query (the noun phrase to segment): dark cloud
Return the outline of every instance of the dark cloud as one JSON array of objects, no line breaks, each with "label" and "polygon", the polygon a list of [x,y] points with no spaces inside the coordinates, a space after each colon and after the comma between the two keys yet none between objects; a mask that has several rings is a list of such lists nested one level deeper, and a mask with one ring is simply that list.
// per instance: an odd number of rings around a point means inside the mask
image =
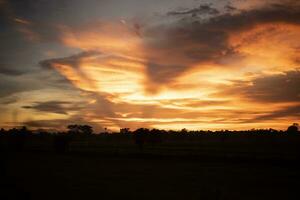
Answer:
[{"label": "dark cloud", "polygon": [[150,62],[147,66],[147,75],[150,81],[154,82],[156,84],[170,84],[179,76],[191,68],[195,64],[213,63],[218,62],[227,57],[232,55],[230,49],[231,48],[228,43],[228,33],[221,31],[206,28],[206,25],[199,22],[194,22],[192,23],[184,23],[169,27],[156,27],[152,30],[149,31],[149,36],[156,39],[147,43],[146,44],[147,58]]},{"label": "dark cloud", "polygon": [[1,105],[7,105],[12,104],[18,102],[19,98],[15,96],[8,96],[10,97],[2,98],[1,97],[0,104]]},{"label": "dark cloud", "polygon": [[[149,82],[146,82],[145,87],[146,91],[152,93],[153,93],[157,92],[161,84],[165,84],[169,83],[175,78],[182,73],[185,69],[185,67],[184,66],[176,65],[165,65],[154,63],[149,63],[147,66],[147,71],[146,71],[148,78]],[[160,84],[160,85],[157,85],[157,83]]]},{"label": "dark cloud", "polygon": [[206,5],[200,5],[200,6],[196,8],[190,9],[179,11],[172,11],[167,13],[168,15],[173,16],[192,15],[190,16],[195,17],[199,15],[216,15],[220,13],[217,9],[213,8],[211,5],[204,4]]},{"label": "dark cloud", "polygon": [[256,25],[260,24],[271,23],[276,23],[281,22],[295,24],[300,24],[299,16],[300,18],[300,6],[289,5],[283,4],[268,4],[267,6],[260,8],[250,10],[242,11],[236,14],[227,13],[210,19],[209,23],[207,23],[207,27],[213,29],[233,32],[245,30],[249,29]]},{"label": "dark cloud", "polygon": [[54,131],[66,129],[69,124],[86,124],[92,126],[95,131],[102,131],[105,129],[102,127],[105,127],[110,124],[103,123],[104,126],[100,123],[94,123],[84,119],[80,117],[70,117],[68,119],[64,119],[44,120],[29,120],[23,123],[26,126],[33,128],[41,129],[45,129],[54,130]]},{"label": "dark cloud", "polygon": [[17,76],[27,73],[23,71],[22,71],[19,69],[13,68],[13,67],[6,64],[4,64],[0,63],[0,74],[8,75],[13,76]]},{"label": "dark cloud", "polygon": [[229,4],[224,7],[227,12],[233,12],[238,10],[238,9]]},{"label": "dark cloud", "polygon": [[77,54],[62,58],[56,58],[52,59],[44,60],[40,62],[39,61],[39,65],[43,68],[48,69],[52,69],[53,67],[53,63],[65,64],[70,65],[75,68],[78,68],[78,64],[79,64],[82,58],[87,58],[91,56],[97,55],[101,55],[101,53],[97,51],[85,51]]},{"label": "dark cloud", "polygon": [[249,123],[259,122],[266,121],[271,121],[277,119],[283,119],[287,118],[288,119],[292,117],[300,118],[300,105],[293,105],[295,106],[291,106],[281,109],[265,114],[259,116],[249,120],[244,121],[244,122]]},{"label": "dark cloud", "polygon": [[69,124],[71,124],[75,123],[75,122],[68,120],[58,119],[54,119],[56,120],[29,120],[23,123],[26,126],[28,126],[32,128],[45,129],[51,129],[58,130],[64,128]]},{"label": "dark cloud", "polygon": [[[75,123],[80,124],[89,124],[93,126],[96,130],[102,130],[102,127],[116,126],[116,122],[112,122],[111,118],[118,117],[117,112],[124,112],[124,105],[115,104],[107,99],[111,96],[109,94],[95,93],[91,92],[87,92],[81,91],[87,99],[80,101],[81,100],[75,101],[58,100],[38,102],[34,102],[30,105],[25,105],[21,108],[26,109],[30,109],[34,110],[38,112],[47,113],[53,113],[65,115],[67,119],[41,120],[29,120],[24,123],[26,125],[34,128],[59,129],[65,128],[66,125]],[[100,119],[102,122],[91,122],[95,119]],[[93,99],[95,101],[93,103],[89,103],[89,99]],[[78,96],[74,96],[74,99],[78,98]],[[110,118],[107,121],[106,118]]]},{"label": "dark cloud", "polygon": [[19,79],[15,79],[18,77],[12,77],[0,74],[0,97],[2,98],[21,92],[30,91],[42,88],[42,86],[37,84],[32,81],[33,82],[28,81],[26,82],[20,78]]},{"label": "dark cloud", "polygon": [[240,54],[236,48],[229,43],[229,39],[231,35],[239,34],[242,31],[251,30],[256,25],[270,23],[281,23],[300,24],[300,6],[295,6],[291,4],[268,4],[266,6],[238,12],[229,12],[222,14],[203,20],[196,18],[185,21],[180,20],[173,24],[152,27],[144,31],[144,36],[151,39],[145,41],[147,54],[146,55],[149,62],[147,71],[149,79],[158,84],[165,84],[173,80],[196,64],[199,65],[207,63],[225,64],[227,59],[234,60],[242,59],[244,55]]},{"label": "dark cloud", "polygon": [[78,111],[82,109],[82,103],[71,102],[65,101],[48,101],[46,102],[36,102],[32,105],[28,106],[24,106],[21,108],[28,109],[33,109],[37,111],[44,112],[62,114],[68,114],[68,112],[73,111]]},{"label": "dark cloud", "polygon": [[294,71],[289,71],[283,74],[265,76],[259,77],[251,81],[239,81],[233,83],[235,84],[224,93],[228,94],[236,94],[241,95],[246,98],[258,102],[300,102],[300,70]]}]

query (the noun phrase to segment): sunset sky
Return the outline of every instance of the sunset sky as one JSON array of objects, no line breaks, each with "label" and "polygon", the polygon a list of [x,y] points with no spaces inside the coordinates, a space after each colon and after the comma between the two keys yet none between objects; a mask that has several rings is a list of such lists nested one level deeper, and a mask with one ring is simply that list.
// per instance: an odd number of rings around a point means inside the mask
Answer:
[{"label": "sunset sky", "polygon": [[176,129],[203,130],[268,128],[283,129],[294,122],[300,122],[300,0],[294,0],[84,0],[0,0],[0,52],[0,127],[7,128],[24,125],[36,129],[63,129],[68,123],[91,124],[97,132],[107,128],[111,130],[127,127],[134,129],[141,127],[165,129]]}]

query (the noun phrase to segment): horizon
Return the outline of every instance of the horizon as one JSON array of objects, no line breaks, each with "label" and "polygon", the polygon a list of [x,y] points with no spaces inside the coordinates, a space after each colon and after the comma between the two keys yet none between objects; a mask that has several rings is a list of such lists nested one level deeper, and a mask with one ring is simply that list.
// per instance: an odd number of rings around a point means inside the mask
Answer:
[{"label": "horizon", "polygon": [[[135,129],[125,128],[127,127],[121,127],[119,130],[115,129],[113,130],[105,128],[104,129],[99,131],[95,130],[93,126],[90,126],[91,127],[92,131],[92,134],[96,134],[109,133],[109,134],[120,133],[122,132],[122,129],[128,129],[129,132],[132,133],[140,129],[155,130],[160,131],[173,132],[180,132],[184,131],[191,132],[213,132],[211,133],[220,132],[238,132],[265,131],[286,132],[287,132],[290,127],[294,126],[298,128],[298,131],[300,131],[298,123],[294,123],[283,129],[265,128],[261,128],[237,129],[211,129],[213,130],[207,129],[185,129],[187,128],[179,129],[165,129],[147,128],[139,127]],[[67,125],[65,128],[61,129],[50,129],[36,128],[32,128],[25,126],[15,126],[17,127],[5,128],[0,127],[0,130],[6,131],[15,130],[13,129],[20,130],[25,129],[34,133],[44,132],[51,133],[60,133],[69,132],[70,130]],[[76,125],[83,126],[87,125],[88,126],[88,124],[77,124]]]},{"label": "horizon", "polygon": [[154,1],[138,0],[109,0],[35,1],[0,0],[1,49],[0,66],[0,126],[6,129],[25,126],[33,130],[43,129],[64,130],[66,124],[87,124],[94,127],[95,132],[101,132],[106,128],[114,131],[124,128],[136,129],[142,127],[151,129],[176,130],[237,130],[266,129],[285,130],[293,123],[300,123],[300,2],[296,0],[189,0],[185,1],[175,0]]}]

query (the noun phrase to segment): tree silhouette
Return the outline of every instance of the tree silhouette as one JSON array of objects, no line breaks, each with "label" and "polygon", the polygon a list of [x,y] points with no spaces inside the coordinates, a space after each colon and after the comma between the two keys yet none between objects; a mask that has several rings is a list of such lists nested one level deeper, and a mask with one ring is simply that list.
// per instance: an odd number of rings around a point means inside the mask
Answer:
[{"label": "tree silhouette", "polygon": [[121,128],[120,131],[121,134],[129,134],[130,132],[130,128]]},{"label": "tree silhouette", "polygon": [[93,128],[91,126],[87,125],[82,125],[80,128],[83,134],[87,135],[91,135],[93,132]]},{"label": "tree silhouette", "polygon": [[297,123],[293,123],[293,125],[289,126],[287,130],[287,133],[290,134],[297,134],[299,129],[298,130],[299,125]]},{"label": "tree silhouette", "polygon": [[24,126],[20,128],[13,128],[9,130],[8,129],[8,134],[10,138],[11,145],[9,146],[14,150],[19,151],[23,151],[27,138],[33,133],[31,131],[27,129],[28,128]]},{"label": "tree silhouette", "polygon": [[91,126],[87,125],[82,125],[72,124],[74,125],[69,125],[66,127],[70,130],[68,132],[72,134],[76,134],[91,135],[93,132],[93,128]]},{"label": "tree silhouette", "polygon": [[149,130],[149,129],[144,128],[140,128],[134,131],[134,138],[135,142],[139,147],[140,150],[143,150],[144,145],[146,141],[147,133],[148,135],[150,131]]},{"label": "tree silhouette", "polygon": [[2,128],[0,130],[0,136],[4,135],[6,131]]}]

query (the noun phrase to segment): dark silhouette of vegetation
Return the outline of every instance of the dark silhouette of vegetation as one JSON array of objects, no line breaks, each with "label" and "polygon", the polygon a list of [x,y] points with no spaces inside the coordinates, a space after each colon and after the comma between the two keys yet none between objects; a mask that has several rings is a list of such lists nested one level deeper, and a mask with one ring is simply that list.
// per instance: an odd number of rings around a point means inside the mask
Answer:
[{"label": "dark silhouette of vegetation", "polygon": [[143,149],[144,144],[151,144],[152,146],[156,144],[158,144],[162,142],[162,140],[161,136],[165,131],[157,129],[153,129],[151,130],[144,128],[139,128],[133,132],[134,136],[135,143],[138,145],[140,150],[144,150]]},{"label": "dark silhouette of vegetation", "polygon": [[133,132],[134,134],[134,138],[135,142],[139,147],[140,150],[143,150],[144,143],[146,142],[146,135],[149,134],[149,130],[148,129],[140,128]]},{"label": "dark silhouette of vegetation", "polygon": [[[31,131],[25,127],[15,128],[8,130],[0,129],[0,146],[1,154],[10,163],[8,169],[15,168],[9,172],[21,180],[26,180],[26,185],[20,182],[18,186],[10,185],[11,190],[7,190],[8,186],[2,187],[4,191],[17,191],[22,196],[26,196],[21,191],[31,191],[27,194],[46,193],[50,190],[38,185],[41,181],[52,186],[58,184],[62,185],[60,192],[68,190],[64,199],[68,199],[70,194],[76,193],[74,200],[79,193],[69,190],[73,185],[69,182],[56,180],[69,180],[77,184],[73,187],[78,191],[77,183],[80,183],[80,189],[86,193],[79,192],[80,199],[85,198],[90,191],[89,187],[86,183],[91,183],[92,187],[97,189],[97,196],[100,188],[106,188],[108,182],[112,179],[112,186],[116,184],[118,176],[126,178],[126,184],[122,183],[122,187],[118,187],[123,193],[127,191],[127,184],[131,179],[133,188],[140,183],[141,178],[153,180],[144,188],[143,192],[150,188],[155,187],[155,191],[164,191],[167,187],[172,188],[170,195],[174,193],[172,184],[180,180],[185,183],[175,188],[185,192],[179,199],[184,199],[191,190],[185,185],[193,180],[192,186],[205,195],[194,199],[234,199],[227,196],[232,187],[226,187],[234,178],[238,184],[234,186],[247,191],[246,195],[250,195],[247,186],[239,184],[247,175],[248,179],[242,183],[248,185],[247,181],[253,181],[249,186],[254,187],[257,183],[256,179],[267,172],[267,179],[274,177],[270,182],[282,180],[283,174],[277,179],[275,171],[270,177],[269,167],[262,168],[259,176],[255,170],[250,176],[248,173],[249,169],[255,169],[251,165],[263,167],[268,166],[279,169],[278,165],[288,164],[294,172],[286,176],[286,182],[296,172],[300,163],[300,136],[297,124],[293,124],[285,131],[280,131],[273,129],[255,129],[243,131],[231,131],[227,130],[213,131],[206,130],[192,131],[185,129],[177,131],[142,128],[132,131],[128,128],[124,128],[117,132],[110,134],[105,130],[100,133],[93,133],[91,125],[68,125],[66,131],[61,132]],[[25,167],[15,166],[20,160],[24,163]],[[266,184],[265,178],[259,178],[260,184]],[[235,170],[240,168],[241,172],[234,177]],[[11,175],[6,177],[4,183],[11,179]],[[163,184],[160,182],[168,179],[171,181]],[[237,196],[233,195],[237,199],[243,199],[243,196]],[[281,187],[290,188],[285,185],[275,184]],[[199,181],[203,182],[203,186],[198,186]],[[154,187],[160,183],[164,186]],[[52,195],[50,199],[54,199],[56,195]],[[31,184],[36,184],[33,190]],[[155,192],[152,199],[156,199]],[[210,176],[216,177],[212,180]],[[115,188],[108,193],[115,191]]]},{"label": "dark silhouette of vegetation", "polygon": [[121,128],[120,131],[121,134],[130,134],[131,133],[130,128]]},{"label": "dark silhouette of vegetation", "polygon": [[72,134],[78,134],[87,135],[91,135],[93,132],[93,128],[91,126],[87,125],[79,125],[75,124],[73,125],[69,125],[66,127],[70,130],[68,132]]},{"label": "dark silhouette of vegetation", "polygon": [[293,123],[293,125],[289,126],[287,130],[287,133],[290,134],[298,134],[299,132],[299,127],[298,129],[299,125],[297,123]]},{"label": "dark silhouette of vegetation", "polygon": [[[22,151],[24,148],[26,141],[32,134],[33,133],[24,126],[18,129],[16,128],[9,129],[11,130],[6,131],[3,129],[1,129],[1,132],[0,137],[2,138],[6,136],[10,137],[9,138],[8,145],[12,151]],[[0,149],[2,149],[1,146]]]},{"label": "dark silhouette of vegetation", "polygon": [[68,151],[69,150],[69,146],[71,139],[72,138],[68,135],[64,134],[58,134],[54,136],[54,140],[53,142],[55,151],[58,153],[64,153]]},{"label": "dark silhouette of vegetation", "polygon": [[[132,131],[128,128],[123,128],[118,132],[110,134],[106,131],[99,133],[93,133],[93,128],[88,125],[82,125],[74,124],[66,126],[68,131],[64,132],[30,131],[26,127],[14,128],[8,130],[0,129],[0,150],[5,151],[17,151],[34,150],[53,151],[59,153],[64,153],[70,151],[92,151],[115,152],[128,154],[142,152],[156,152],[157,155],[165,151],[165,154],[203,154],[208,153],[210,156],[210,149],[214,149],[220,154],[225,156],[239,154],[240,151],[252,152],[257,151],[261,147],[262,153],[266,153],[266,148],[270,148],[270,152],[277,152],[276,145],[285,151],[289,151],[296,154],[300,152],[300,148],[292,146],[300,140],[298,125],[295,123],[285,131],[280,131],[273,129],[254,129],[243,131],[231,131],[227,130],[213,131],[205,131],[201,130],[197,131],[191,131],[184,129],[178,131],[141,128]],[[234,151],[227,154],[226,151]],[[286,144],[285,149],[281,147]],[[69,149],[72,145],[72,150]],[[295,150],[290,151],[292,148]]]}]

